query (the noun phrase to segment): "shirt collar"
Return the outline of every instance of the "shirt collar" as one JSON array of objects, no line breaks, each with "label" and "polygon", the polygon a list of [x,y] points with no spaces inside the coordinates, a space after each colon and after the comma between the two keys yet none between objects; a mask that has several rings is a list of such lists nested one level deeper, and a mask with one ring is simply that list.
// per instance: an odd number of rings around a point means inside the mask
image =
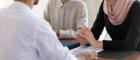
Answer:
[{"label": "shirt collar", "polygon": [[72,1],[74,0],[70,0],[64,4],[60,1],[62,0],[58,0],[59,5],[57,6],[60,7],[71,1]]},{"label": "shirt collar", "polygon": [[24,10],[32,12],[31,8],[27,5],[21,2],[16,1],[9,7],[17,9]]}]

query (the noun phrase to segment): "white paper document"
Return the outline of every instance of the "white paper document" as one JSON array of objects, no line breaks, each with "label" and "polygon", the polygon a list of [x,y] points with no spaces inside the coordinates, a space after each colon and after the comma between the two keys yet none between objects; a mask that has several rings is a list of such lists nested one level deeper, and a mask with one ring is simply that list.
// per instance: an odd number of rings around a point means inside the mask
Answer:
[{"label": "white paper document", "polygon": [[95,51],[97,53],[103,51],[103,49],[101,48],[95,48],[90,46],[86,47],[88,46],[82,46],[75,48],[71,50],[71,53],[75,55],[79,54],[81,51]]}]

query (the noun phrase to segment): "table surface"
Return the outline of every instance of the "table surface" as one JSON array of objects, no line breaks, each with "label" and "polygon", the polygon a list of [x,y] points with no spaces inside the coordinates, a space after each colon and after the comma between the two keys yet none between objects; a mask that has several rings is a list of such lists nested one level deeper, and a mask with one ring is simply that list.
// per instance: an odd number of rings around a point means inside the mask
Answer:
[{"label": "table surface", "polygon": [[[96,60],[140,60],[140,51],[136,51],[136,52],[129,56],[123,59],[115,59],[102,57],[98,57],[98,59]],[[77,42],[73,40],[61,40],[62,44],[65,46],[72,45],[70,44],[75,44]]]},{"label": "table surface", "polygon": [[[129,56],[123,59],[120,60],[140,60],[140,51],[138,51]],[[96,60],[118,60],[120,59],[115,59],[102,57],[98,57],[98,59]]]},{"label": "table surface", "polygon": [[63,45],[63,46],[67,46],[72,45],[78,43],[74,40],[60,40]]}]

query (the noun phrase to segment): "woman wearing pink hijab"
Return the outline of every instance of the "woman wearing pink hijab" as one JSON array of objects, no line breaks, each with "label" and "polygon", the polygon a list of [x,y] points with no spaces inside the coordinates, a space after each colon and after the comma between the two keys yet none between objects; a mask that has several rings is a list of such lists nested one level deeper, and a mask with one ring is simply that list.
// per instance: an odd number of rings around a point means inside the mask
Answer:
[{"label": "woman wearing pink hijab", "polygon": [[[75,37],[81,44],[85,44],[89,43],[92,46],[98,48],[103,48],[105,50],[139,50],[136,48],[140,47],[139,45],[140,43],[140,2],[135,0],[104,0],[100,7],[99,12],[91,30],[87,28],[81,29],[79,34]],[[99,38],[102,32],[104,27],[106,27],[108,33],[112,39],[112,41],[105,41],[107,40],[102,41],[98,41]],[[140,51],[140,48],[139,49]]]}]

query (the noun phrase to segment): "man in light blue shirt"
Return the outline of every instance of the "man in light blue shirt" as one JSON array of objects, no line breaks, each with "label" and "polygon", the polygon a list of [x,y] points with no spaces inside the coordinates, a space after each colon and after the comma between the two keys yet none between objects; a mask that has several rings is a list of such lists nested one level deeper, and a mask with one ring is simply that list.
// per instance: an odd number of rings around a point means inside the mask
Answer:
[{"label": "man in light blue shirt", "polygon": [[77,58],[70,53],[68,49],[68,48],[62,46],[62,45],[59,41],[55,33],[50,26],[50,24],[44,20],[41,19],[34,15],[32,11],[31,10],[34,4],[37,4],[38,0],[15,0],[15,1],[12,5],[7,8],[4,9],[0,11],[0,60],[77,60]]}]

